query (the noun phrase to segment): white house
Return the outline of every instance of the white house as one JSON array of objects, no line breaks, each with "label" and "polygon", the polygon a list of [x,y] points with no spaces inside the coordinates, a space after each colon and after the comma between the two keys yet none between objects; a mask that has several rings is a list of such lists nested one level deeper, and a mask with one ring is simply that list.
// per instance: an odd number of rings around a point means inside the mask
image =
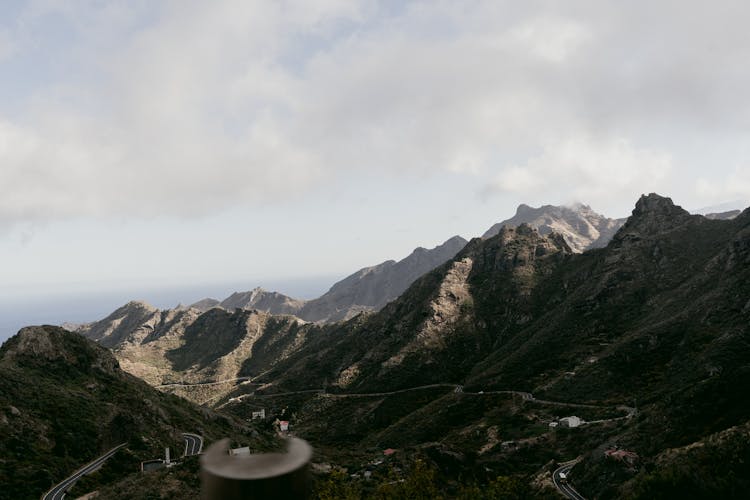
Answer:
[{"label": "white house", "polygon": [[572,428],[580,426],[583,422],[583,420],[576,416],[569,416],[559,419],[559,423],[561,427],[565,427]]},{"label": "white house", "polygon": [[265,414],[265,409],[261,409],[257,411],[252,411],[251,415],[253,420],[258,419],[265,419],[266,415]]}]

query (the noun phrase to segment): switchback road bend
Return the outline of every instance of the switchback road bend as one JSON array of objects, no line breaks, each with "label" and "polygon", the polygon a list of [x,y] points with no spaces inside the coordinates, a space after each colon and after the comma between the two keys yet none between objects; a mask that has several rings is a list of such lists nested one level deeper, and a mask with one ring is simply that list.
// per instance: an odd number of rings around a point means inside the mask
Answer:
[{"label": "switchback road bend", "polygon": [[203,441],[202,437],[196,434],[188,433],[182,433],[185,441],[185,450],[183,456],[188,456],[197,455],[202,452]]}]

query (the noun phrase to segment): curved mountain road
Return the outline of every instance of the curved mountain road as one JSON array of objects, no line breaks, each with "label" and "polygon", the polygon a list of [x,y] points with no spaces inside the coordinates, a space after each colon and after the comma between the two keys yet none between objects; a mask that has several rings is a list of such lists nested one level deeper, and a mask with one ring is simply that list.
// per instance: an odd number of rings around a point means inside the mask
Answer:
[{"label": "curved mountain road", "polygon": [[183,455],[183,457],[191,456],[200,454],[202,452],[203,442],[203,438],[199,435],[191,433],[182,433],[185,441],[185,449]]},{"label": "curved mountain road", "polygon": [[[263,398],[318,393],[330,398],[346,398],[381,397],[425,389],[446,387],[454,389],[453,393],[475,396],[506,394],[520,396],[523,400],[547,405],[577,408],[602,409],[612,408],[612,406],[564,402],[539,399],[535,398],[532,393],[512,390],[500,390],[468,392],[464,390],[462,385],[451,383],[438,383],[385,392],[363,393],[330,393],[324,388],[268,394],[245,394],[232,398],[218,408],[226,406],[231,403],[238,402],[247,397]],[[627,412],[624,416],[597,420],[584,423],[584,425],[616,421],[632,417],[636,413],[636,409],[622,405],[616,405],[615,410]]]},{"label": "curved mountain road", "polygon": [[582,459],[579,458],[572,461],[561,464],[559,468],[554,471],[552,476],[553,482],[558,491],[568,498],[574,500],[586,500],[583,496],[575,490],[568,480],[571,469]]},{"label": "curved mountain road", "polygon": [[[522,400],[546,405],[561,406],[576,408],[603,409],[614,408],[610,405],[597,405],[546,400],[535,398],[533,394],[525,391],[501,390],[466,392],[460,384],[440,383],[420,386],[393,391],[372,393],[329,393],[323,388],[263,395],[247,394],[233,398],[222,406],[239,401],[246,397],[256,397],[263,398],[303,394],[318,393],[330,398],[345,398],[380,397],[432,388],[449,387],[454,389],[454,393],[472,396],[478,396],[504,394],[508,394],[521,397]],[[581,459],[577,459],[560,465],[553,473],[553,482],[556,488],[566,497],[575,500],[586,500],[567,482],[567,476],[573,467]],[[635,408],[622,405],[616,405],[615,410],[626,412],[623,416],[586,422],[581,425],[586,425],[617,421],[630,418],[638,412]]]},{"label": "curved mountain road", "polygon": [[[97,470],[120,449],[128,443],[122,443],[79,469],[66,479],[56,485],[44,494],[41,498],[43,500],[61,500],[65,498],[66,493],[80,478]],[[203,442],[203,438],[199,435],[191,433],[183,433],[185,444],[184,456],[198,455],[202,452]]]},{"label": "curved mountain road", "polygon": [[79,469],[63,481],[56,485],[42,496],[42,500],[60,500],[64,499],[66,493],[81,477],[97,470],[112,456],[121,448],[128,443],[122,443]]},{"label": "curved mountain road", "polygon": [[242,381],[244,382],[253,380],[253,377],[240,377],[236,378],[222,380],[206,382],[188,383],[176,383],[164,384],[153,386],[158,389],[173,388],[195,387],[206,386],[219,385],[232,382]]}]

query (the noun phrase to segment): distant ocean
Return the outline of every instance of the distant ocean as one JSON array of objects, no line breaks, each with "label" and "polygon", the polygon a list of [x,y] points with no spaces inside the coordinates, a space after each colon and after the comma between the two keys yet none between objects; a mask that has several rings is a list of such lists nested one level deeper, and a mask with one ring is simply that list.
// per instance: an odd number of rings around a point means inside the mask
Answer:
[{"label": "distant ocean", "polygon": [[121,306],[132,300],[143,300],[156,307],[164,309],[174,307],[179,304],[188,305],[206,297],[222,300],[235,291],[248,291],[258,286],[270,291],[277,291],[296,298],[307,299],[318,297],[327,291],[341,276],[330,276],[293,280],[263,280],[256,283],[230,283],[153,289],[87,292],[86,293],[32,296],[8,300],[0,300],[0,344],[14,335],[24,326],[46,324],[59,325],[63,323],[83,323],[102,319]]}]

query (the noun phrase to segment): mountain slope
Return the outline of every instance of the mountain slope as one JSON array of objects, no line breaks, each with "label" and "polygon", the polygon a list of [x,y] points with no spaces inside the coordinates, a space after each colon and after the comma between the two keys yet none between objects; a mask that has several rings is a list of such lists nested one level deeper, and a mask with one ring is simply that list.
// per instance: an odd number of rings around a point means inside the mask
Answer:
[{"label": "mountain slope", "polygon": [[[456,447],[445,454],[490,457],[507,471],[543,472],[544,463],[585,455],[575,469],[576,487],[589,497],[624,497],[665,478],[648,476],[671,450],[711,440],[712,435],[744,436],[740,430],[750,419],[750,402],[745,394],[750,378],[750,209],[729,220],[714,220],[687,212],[666,198],[653,194],[639,198],[632,215],[603,248],[575,254],[560,233],[540,234],[528,225],[502,228],[493,238],[471,240],[457,255],[415,281],[405,292],[376,312],[329,326],[303,325],[281,327],[276,337],[270,318],[238,373],[247,376],[261,376],[265,386],[252,391],[283,396],[287,391],[326,390],[290,396],[309,400],[302,403],[292,401],[303,431],[313,429],[321,443],[340,442],[368,447],[394,441],[399,446],[423,446],[435,441]],[[243,311],[217,312],[210,323],[218,327],[198,330],[173,362],[182,367],[199,367],[231,352],[250,334]],[[603,450],[616,444],[640,455],[639,465],[630,469],[608,463]],[[572,413],[601,422],[576,430],[551,431],[549,421]],[[515,452],[507,451],[498,435],[525,443]],[[248,397],[235,404],[239,415],[253,401],[246,388],[239,387]],[[431,384],[463,384],[463,394],[446,387],[422,387]],[[501,394],[492,391],[531,391],[536,400],[518,393]],[[622,405],[638,408],[623,417]],[[731,477],[717,478],[715,489]],[[726,470],[744,470],[734,462]],[[419,391],[392,393],[418,387]],[[477,459],[477,471],[485,464]]]},{"label": "mountain slope", "polygon": [[[621,497],[629,494],[629,480],[647,472],[666,449],[682,447],[750,420],[750,402],[745,394],[750,374],[750,208],[732,220],[713,220],[686,212],[667,198],[652,194],[640,198],[631,216],[605,248],[574,255],[560,235],[543,236],[523,225],[486,240],[474,240],[455,258],[417,281],[402,296],[375,315],[309,333],[305,345],[266,375],[268,392],[328,386],[329,392],[382,392],[434,383],[462,383],[467,391],[513,390],[531,392],[541,400],[586,403],[600,407],[637,406],[639,416],[590,439],[600,439],[574,452],[586,454],[586,459],[576,469],[581,492],[587,496]],[[636,452],[644,465],[604,483],[596,479],[604,450],[614,443]],[[427,427],[442,414],[438,405],[430,412],[422,412],[418,425]]]},{"label": "mountain slope", "polygon": [[[516,228],[504,227],[500,234],[488,240],[473,239],[455,258],[419,279],[398,299],[373,316],[309,334],[307,343],[299,353],[293,355],[269,376],[278,375],[277,382],[287,387],[330,381],[335,386],[349,390],[388,390],[439,382],[459,382],[477,362],[485,356],[503,333],[477,329],[477,325],[486,324],[487,319],[477,318],[476,309],[487,299],[504,306],[503,320],[512,324],[524,321],[530,295],[536,284],[553,266],[573,253],[560,235],[542,236],[525,224]],[[477,281],[486,289],[484,294],[476,293]]]},{"label": "mountain slope", "polygon": [[227,436],[237,437],[248,430],[227,418],[199,408],[184,400],[158,392],[142,381],[122,371],[112,354],[106,349],[80,336],[57,327],[42,326],[24,328],[0,347],[0,475],[0,498],[18,499],[37,498],[50,487],[84,464],[120,443],[126,442],[127,446],[114,459],[123,474],[135,472],[141,460],[151,459],[162,455],[164,446],[170,446],[175,451],[183,448],[181,432],[198,432],[211,439]]},{"label": "mountain slope", "polygon": [[[607,248],[574,256],[558,234],[544,237],[522,225],[516,230],[505,228],[501,234],[484,241],[474,240],[453,260],[417,282],[405,294],[374,317],[339,330],[327,331],[317,343],[310,341],[299,355],[299,366],[279,366],[280,383],[292,383],[288,374],[305,372],[309,383],[316,364],[328,380],[337,380],[345,372],[359,375],[346,377],[351,387],[398,387],[405,376],[383,378],[414,337],[423,344],[410,363],[401,362],[424,382],[465,382],[492,387],[543,390],[558,397],[574,395],[582,399],[652,398],[660,383],[666,383],[662,389],[674,388],[675,383],[702,379],[704,372],[688,376],[690,363],[710,367],[711,351],[732,342],[741,353],[745,335],[741,331],[750,313],[748,302],[750,210],[731,221],[711,220],[685,212],[666,198],[651,195],[641,198],[627,223],[619,230]],[[453,331],[465,328],[473,345],[452,346],[439,340],[433,345],[425,327],[436,320]],[[453,279],[457,267],[471,260],[471,270],[463,275],[462,291],[452,291],[449,296],[464,306],[440,311],[436,305],[447,281]],[[471,354],[487,358],[475,364],[463,362]],[[305,352],[310,349],[320,350],[314,359]],[[685,351],[680,358],[674,357],[680,344]],[[673,372],[674,380],[658,374]],[[370,368],[351,368],[358,362]],[[446,361],[438,364],[437,353]]]},{"label": "mountain slope", "polygon": [[87,325],[82,325],[78,328],[86,328],[87,337],[106,347],[113,347],[136,336],[145,337],[161,320],[160,311],[152,306],[142,301],[132,301],[117,309],[103,320]]},{"label": "mountain slope", "polygon": [[521,203],[513,217],[493,225],[482,237],[486,239],[498,234],[503,226],[515,227],[524,223],[538,230],[540,234],[544,235],[554,232],[563,235],[567,243],[574,251],[579,253],[592,248],[599,248],[605,246],[623,223],[626,219],[610,219],[595,212],[589,206],[578,204],[571,207],[547,205],[535,208]]},{"label": "mountain slope", "polygon": [[397,262],[390,260],[372,267],[364,268],[334,284],[327,293],[316,299],[307,302],[297,314],[302,319],[315,322],[328,322],[346,319],[363,310],[378,310],[404,292],[416,279],[452,258],[466,245],[467,241],[459,236],[454,236],[442,244],[432,249],[417,248],[408,256]]},{"label": "mountain slope", "polygon": [[[153,385],[177,383],[197,383],[236,379],[243,365],[252,362],[253,366],[266,368],[280,360],[304,340],[304,329],[298,319],[290,316],[275,316],[262,311],[238,309],[232,312],[217,307],[204,312],[192,308],[158,311],[144,317],[141,305],[132,303],[121,308],[109,318],[78,328],[79,333],[95,340],[101,331],[112,331],[112,316],[116,316],[116,321],[131,326],[129,334],[119,331],[119,343],[111,347],[124,370],[145,380]],[[138,320],[145,320],[145,324],[138,324]]]},{"label": "mountain slope", "polygon": [[123,306],[102,320],[80,326],[75,331],[112,349],[125,370],[155,385],[177,382],[200,382],[231,379],[248,372],[261,373],[301,346],[307,330],[294,318],[285,314],[295,315],[306,320],[320,322],[339,321],[360,312],[378,309],[395,298],[420,276],[454,256],[467,243],[461,237],[454,237],[433,249],[417,248],[412,254],[398,262],[390,261],[357,272],[337,283],[322,297],[305,303],[275,292],[270,292],[257,288],[249,292],[236,292],[220,303],[208,298],[195,304],[198,306],[161,311],[143,302],[134,301]]}]

